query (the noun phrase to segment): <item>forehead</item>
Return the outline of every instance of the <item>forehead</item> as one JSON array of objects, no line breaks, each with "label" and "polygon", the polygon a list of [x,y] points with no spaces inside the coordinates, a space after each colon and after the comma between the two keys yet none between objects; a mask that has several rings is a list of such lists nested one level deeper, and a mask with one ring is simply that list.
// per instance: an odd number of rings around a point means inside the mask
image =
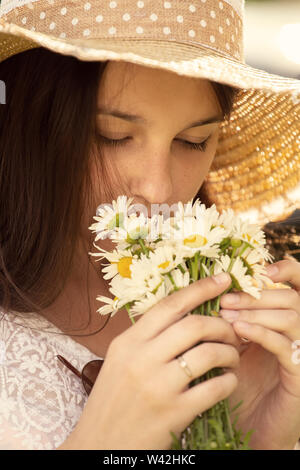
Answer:
[{"label": "forehead", "polygon": [[146,107],[150,111],[178,112],[187,113],[194,109],[199,118],[199,111],[203,110],[204,118],[210,111],[213,112],[220,109],[214,90],[209,80],[184,76],[165,70],[124,62],[111,61],[107,65],[99,85],[98,100],[99,106],[112,107],[129,112],[136,112],[139,110],[142,114]]}]

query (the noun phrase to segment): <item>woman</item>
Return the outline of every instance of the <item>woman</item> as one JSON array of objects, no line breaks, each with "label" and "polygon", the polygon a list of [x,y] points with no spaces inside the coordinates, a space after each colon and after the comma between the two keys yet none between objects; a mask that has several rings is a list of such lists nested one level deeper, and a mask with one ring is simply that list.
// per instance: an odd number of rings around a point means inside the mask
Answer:
[{"label": "woman", "polygon": [[[245,431],[256,429],[250,444],[253,449],[294,449],[300,434],[300,367],[291,360],[291,345],[300,335],[299,263],[288,259],[277,263],[280,270],[272,279],[279,282],[289,281],[294,289],[264,291],[259,302],[244,294],[238,304],[221,303],[223,318],[184,316],[191,309],[223,292],[229,285],[228,280],[220,284],[210,278],[195,283],[165,299],[150,310],[132,326],[125,310],[104,325],[98,320],[96,295],[109,295],[106,282],[86,254],[91,250],[92,237],[88,228],[100,202],[115,199],[117,194],[133,195],[136,203],[143,204],[185,202],[200,193],[202,201],[212,193],[212,186],[202,184],[213,166],[224,119],[232,115],[237,89],[207,77],[189,76],[128,61],[81,61],[55,52],[49,37],[48,48],[35,48],[46,43],[29,28],[34,17],[39,27],[54,7],[41,0],[31,4],[31,17],[26,6],[4,11],[4,20],[12,22],[12,13],[18,12],[16,25],[26,25],[36,43],[32,51],[22,45],[22,54],[9,54],[0,65],[1,78],[6,83],[8,103],[1,111],[1,277],[3,318],[1,322],[1,339],[4,352],[1,370],[4,385],[1,390],[1,448],[115,449],[168,449],[171,443],[170,430],[179,435],[195,416],[228,396],[233,404],[243,399],[238,425]],[[91,359],[106,357],[88,400],[78,379],[56,359],[59,353],[79,370]],[[222,375],[188,390],[190,379],[178,366],[177,355],[182,352],[195,377],[217,366],[230,369]],[[230,11],[237,15],[232,2],[215,2],[222,19]],[[58,28],[58,21],[68,13],[65,7],[51,16],[50,31]],[[248,322],[247,328],[224,314],[227,308],[240,313],[239,319]],[[200,13],[187,2],[188,12],[213,17],[203,1]],[[92,4],[86,3],[80,14],[92,17]],[[117,15],[115,2],[110,2],[111,15]],[[9,33],[24,38],[16,26]],[[244,346],[240,337],[247,337],[252,342]],[[177,3],[164,2],[166,11]],[[77,25],[74,6],[72,27]],[[56,37],[64,38],[61,25]],[[131,5],[142,10],[142,1]],[[104,241],[101,246],[107,248],[110,242]],[[98,14],[95,23],[103,23]],[[193,348],[200,340],[206,343]]]}]

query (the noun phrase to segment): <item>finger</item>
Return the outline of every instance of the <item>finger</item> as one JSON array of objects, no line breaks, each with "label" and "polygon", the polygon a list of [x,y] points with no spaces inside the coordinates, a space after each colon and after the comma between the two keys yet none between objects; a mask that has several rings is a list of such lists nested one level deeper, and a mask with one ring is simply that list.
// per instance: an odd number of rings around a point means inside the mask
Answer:
[{"label": "finger", "polygon": [[220,316],[232,324],[235,321],[243,321],[252,324],[257,324],[274,331],[276,331],[288,337],[292,341],[300,339],[300,314],[293,310],[271,310],[266,309],[262,310],[248,310],[244,309],[238,310],[230,310],[220,309]]},{"label": "finger", "polygon": [[208,277],[192,283],[188,286],[177,291],[159,301],[158,303],[144,314],[134,326],[128,330],[129,334],[134,330],[134,335],[138,334],[140,339],[144,339],[148,340],[156,336],[170,325],[180,319],[189,312],[205,302],[218,296],[231,285],[231,279],[229,275],[226,275],[225,282],[218,283],[217,281],[222,279],[217,276]]},{"label": "finger", "polygon": [[300,376],[300,366],[292,360],[292,354],[293,350],[291,341],[286,337],[279,333],[273,331],[260,325],[237,321],[232,324],[234,329],[239,336],[244,337],[262,346],[262,347],[276,356],[279,363],[288,371],[293,374]]},{"label": "finger", "polygon": [[[196,409],[196,413],[200,414],[211,408],[217,403],[231,395],[239,383],[237,377],[233,372],[227,372],[225,373],[194,386],[183,392],[177,399],[179,409],[182,408],[187,415],[187,425],[198,415],[194,413],[193,415],[189,414],[190,409],[193,413]],[[205,404],[205,408],[200,406],[201,402]]]},{"label": "finger", "polygon": [[[188,367],[188,371],[186,371],[177,358],[171,361],[164,370],[164,380],[175,390],[180,389],[181,393],[192,380],[203,375],[210,370],[216,367],[224,367],[234,369],[239,367],[240,360],[238,352],[234,346],[217,343],[207,342],[188,351],[183,354],[183,357]],[[191,374],[190,376],[187,372]]]},{"label": "finger", "polygon": [[225,309],[261,309],[265,308],[272,309],[288,309],[295,310],[300,312],[300,298],[297,292],[293,289],[264,289],[261,293],[261,298],[257,299],[244,292],[228,294],[221,296],[220,302],[220,306]]},{"label": "finger", "polygon": [[169,361],[173,359],[176,355],[182,354],[193,346],[200,342],[209,341],[213,341],[223,343],[229,343],[237,348],[240,346],[240,340],[235,333],[231,325],[222,318],[209,317],[196,314],[192,314],[187,316],[174,324],[162,332],[151,341],[152,355],[158,355],[160,360]]},{"label": "finger", "polygon": [[[266,270],[267,270],[267,275],[275,282],[287,282],[291,284],[299,294],[300,292],[300,264],[298,261],[289,259],[290,260],[281,260],[268,266]],[[278,268],[278,272],[272,273],[274,267]]]}]

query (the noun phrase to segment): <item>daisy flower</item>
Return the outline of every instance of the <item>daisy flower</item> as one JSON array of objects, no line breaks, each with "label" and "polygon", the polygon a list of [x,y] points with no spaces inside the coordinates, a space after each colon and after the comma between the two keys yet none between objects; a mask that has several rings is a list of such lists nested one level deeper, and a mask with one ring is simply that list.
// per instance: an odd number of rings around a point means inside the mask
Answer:
[{"label": "daisy flower", "polygon": [[228,237],[232,237],[234,233],[234,223],[235,225],[236,216],[233,210],[229,208],[230,209],[223,210],[222,214],[220,214],[218,222],[218,225],[222,227],[227,230],[228,230]]},{"label": "daisy flower", "polygon": [[266,285],[274,285],[273,281],[268,277],[266,271],[265,267],[261,264],[262,258],[260,251],[253,250],[246,256],[242,255],[243,262],[247,264],[251,275],[253,279],[253,284],[263,289]]},{"label": "daisy flower", "polygon": [[121,300],[115,297],[114,299],[104,296],[97,296],[96,299],[97,300],[106,304],[98,309],[97,312],[101,314],[102,315],[107,315],[111,313],[112,313],[111,317],[113,317],[119,309],[121,309],[126,303],[123,299]]},{"label": "daisy flower", "polygon": [[[172,276],[174,282],[176,287],[179,289],[183,288],[189,285],[190,283],[190,275],[189,271],[186,266],[186,271],[183,273],[179,268],[175,269],[170,272],[170,276]],[[170,291],[174,290],[174,286],[173,283],[169,277],[165,277],[165,282],[167,286]]]},{"label": "daisy flower", "polygon": [[124,221],[127,216],[128,212],[132,206],[130,204],[134,198],[127,198],[127,196],[119,196],[115,202],[115,199],[112,203],[112,207],[106,204],[103,208],[102,205],[98,206],[97,211],[98,216],[93,217],[97,222],[91,225],[89,229],[97,233],[95,240],[106,238],[115,228],[123,225]]},{"label": "daisy flower", "polygon": [[193,204],[192,199],[184,205],[180,201],[178,204],[178,208],[175,214],[175,220],[182,220],[188,217],[201,218],[203,215],[206,219],[209,226],[214,226],[218,225],[219,213],[216,209],[216,205],[214,203],[210,208],[206,208],[205,204],[201,203],[200,199],[198,197]]},{"label": "daisy flower", "polygon": [[111,280],[111,285],[110,292],[116,297],[126,299],[126,303],[138,300],[144,296],[146,292],[155,290],[161,282],[163,278],[159,271],[143,253],[141,259],[132,259],[130,266],[131,277],[116,277]]},{"label": "daisy flower", "polygon": [[197,199],[194,204],[193,209],[193,213],[194,217],[198,218],[205,217],[206,222],[208,226],[212,228],[219,225],[219,219],[220,215],[216,208],[216,206],[214,203],[211,207],[207,208],[206,208],[204,204],[200,204],[199,200]]},{"label": "daisy flower", "polygon": [[227,234],[226,230],[218,226],[211,229],[211,225],[209,220],[206,220],[205,215],[196,219],[189,217],[182,221],[178,220],[177,222],[178,228],[172,229],[174,239],[177,240],[177,248],[181,255],[185,257],[193,257],[196,252],[200,252],[201,256],[214,257],[219,256],[219,244]]},{"label": "daisy flower", "polygon": [[116,276],[127,277],[131,277],[130,266],[134,258],[138,260],[138,255],[134,255],[128,250],[121,250],[117,249],[112,252],[107,252],[105,256],[109,261],[102,270],[104,274],[104,279],[110,279]]},{"label": "daisy flower", "polygon": [[[98,222],[89,228],[98,231],[96,241],[108,234],[117,246],[115,250],[107,251],[96,246],[99,252],[90,255],[106,258],[107,262],[102,270],[104,279],[109,279],[111,298],[99,295],[97,299],[103,304],[97,311],[102,315],[114,315],[125,305],[130,319],[135,323],[133,317],[144,314],[161,300],[179,289],[185,288],[205,273],[208,277],[223,272],[230,272],[232,282],[227,291],[243,291],[258,299],[265,284],[272,282],[267,275],[263,261],[271,261],[273,257],[265,247],[265,233],[256,225],[238,218],[232,209],[228,209],[220,215],[214,204],[207,209],[198,198],[193,205],[193,198],[186,205],[179,201],[174,217],[165,218],[156,214],[149,219],[141,212],[130,214],[130,200],[121,195],[113,204],[113,208],[99,209],[99,217],[94,217]],[[199,308],[191,310],[188,314],[219,315],[220,295],[215,303],[208,301]],[[221,412],[228,417],[230,412],[224,401],[223,412],[219,409],[214,411],[222,424]],[[215,445],[216,438],[214,434],[213,441]],[[208,373],[205,378],[212,378]],[[186,429],[191,432],[192,426]],[[194,429],[199,429],[196,423]]]},{"label": "daisy flower", "polygon": [[145,241],[151,243],[151,242],[155,242],[157,239],[161,238],[165,229],[165,223],[164,216],[160,214],[155,214],[150,218],[148,220],[148,234],[145,238]]},{"label": "daisy flower", "polygon": [[234,222],[234,232],[232,236],[237,239],[244,241],[250,244],[251,247],[255,249],[264,245],[265,243],[265,234],[256,224],[252,224],[237,217]]},{"label": "daisy flower", "polygon": [[246,292],[257,299],[259,299],[261,296],[259,289],[254,284],[251,276],[247,274],[247,268],[240,257],[235,258],[230,270],[229,270],[229,266],[231,262],[231,258],[227,255],[223,255],[218,259],[216,259],[216,263],[214,267],[214,275],[223,272],[229,272],[234,277],[234,282],[239,290]]},{"label": "daisy flower", "polygon": [[171,291],[166,283],[162,281],[158,288],[153,292],[146,292],[145,296],[139,300],[134,303],[130,308],[130,316],[133,317],[143,314],[165,297],[168,296]]},{"label": "daisy flower", "polygon": [[[140,315],[144,313],[156,304],[163,298],[171,294],[175,289],[173,284],[169,277],[165,276],[158,287],[152,292],[148,291],[144,297],[134,303],[130,310],[131,316],[135,316]],[[182,288],[188,286],[190,281],[190,277],[188,269],[184,274],[178,269],[173,269],[170,273],[177,288]]]},{"label": "daisy flower", "polygon": [[157,247],[153,253],[149,252],[149,263],[156,267],[157,270],[162,274],[167,273],[177,267],[180,263],[184,261],[184,258],[176,250],[172,245],[164,244],[164,245]]},{"label": "daisy flower", "polygon": [[126,218],[122,227],[118,227],[112,234],[111,239],[115,242],[126,242],[130,244],[139,239],[145,239],[148,234],[151,228],[149,223],[149,219],[145,217],[143,213],[138,216],[133,214]]},{"label": "daisy flower", "polygon": [[93,242],[94,247],[101,253],[103,253],[100,255],[99,253],[95,253],[89,252],[88,254],[92,256],[97,256],[98,258],[99,259],[95,261],[98,261],[104,258],[105,258],[111,253],[104,249],[103,249],[97,245]]},{"label": "daisy flower", "polygon": [[177,208],[175,212],[174,217],[175,219],[180,220],[184,219],[186,217],[190,217],[194,216],[193,209],[193,205],[192,200],[191,200],[184,204],[180,201],[177,204]]}]

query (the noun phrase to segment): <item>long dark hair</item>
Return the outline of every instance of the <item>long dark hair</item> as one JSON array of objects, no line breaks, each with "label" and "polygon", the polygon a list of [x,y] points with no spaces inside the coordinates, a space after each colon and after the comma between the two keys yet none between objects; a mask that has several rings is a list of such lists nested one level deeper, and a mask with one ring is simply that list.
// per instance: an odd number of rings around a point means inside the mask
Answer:
[{"label": "long dark hair", "polygon": [[[6,83],[6,104],[0,107],[0,304],[4,310],[19,312],[38,311],[52,304],[64,287],[73,262],[80,234],[80,229],[86,204],[94,208],[92,185],[90,179],[91,149],[95,141],[98,86],[108,62],[81,61],[73,57],[60,55],[44,48],[37,48],[16,55],[0,63],[0,79]],[[218,98],[225,117],[229,117],[237,89],[222,84],[211,82]],[[99,157],[102,178],[101,182],[103,193],[111,200],[111,194],[108,175],[104,162]]]}]

